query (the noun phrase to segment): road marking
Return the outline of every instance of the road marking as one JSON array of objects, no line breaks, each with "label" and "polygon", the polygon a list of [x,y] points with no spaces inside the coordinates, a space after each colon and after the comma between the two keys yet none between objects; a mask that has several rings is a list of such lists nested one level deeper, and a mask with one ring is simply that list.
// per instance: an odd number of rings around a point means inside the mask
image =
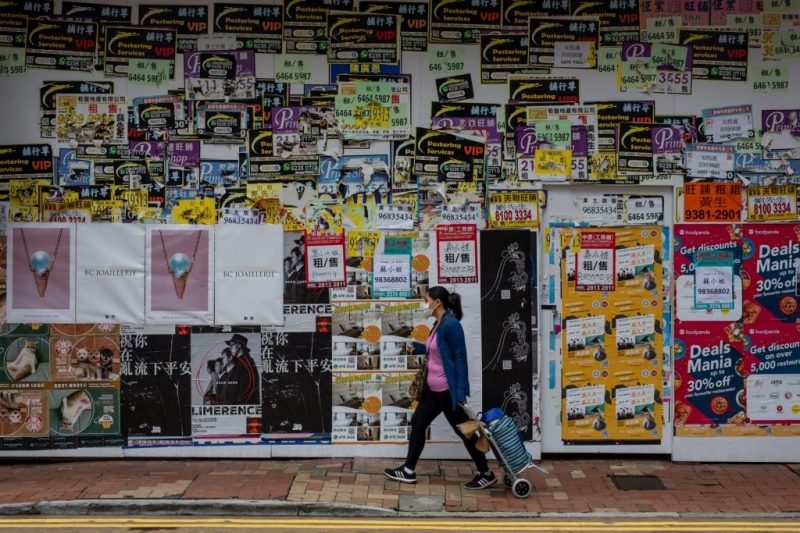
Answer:
[{"label": "road marking", "polygon": [[733,530],[743,532],[800,532],[800,526],[791,521],[782,522],[744,521],[640,521],[601,520],[585,521],[540,521],[536,519],[525,521],[489,521],[374,519],[330,519],[284,518],[280,519],[246,518],[210,518],[202,517],[180,518],[159,517],[145,518],[42,518],[0,519],[0,527],[11,527],[25,529],[83,528],[87,529],[112,528],[134,528],[140,526],[184,527],[195,529],[210,529],[222,526],[227,529],[304,529],[316,527],[332,530],[385,530],[480,531],[583,531],[628,532],[647,530],[665,532],[716,532],[727,533]]}]

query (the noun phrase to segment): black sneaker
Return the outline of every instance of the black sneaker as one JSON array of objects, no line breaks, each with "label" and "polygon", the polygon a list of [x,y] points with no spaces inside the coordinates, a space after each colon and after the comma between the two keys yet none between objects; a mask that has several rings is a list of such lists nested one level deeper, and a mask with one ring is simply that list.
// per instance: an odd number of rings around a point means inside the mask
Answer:
[{"label": "black sneaker", "polygon": [[491,486],[495,484],[497,480],[496,476],[491,472],[487,475],[485,475],[480,473],[476,474],[474,478],[467,483],[463,485],[465,489],[472,490],[480,490]]},{"label": "black sneaker", "polygon": [[385,469],[384,473],[387,478],[403,483],[415,484],[417,480],[415,472],[410,474],[401,466],[397,468],[391,469]]}]

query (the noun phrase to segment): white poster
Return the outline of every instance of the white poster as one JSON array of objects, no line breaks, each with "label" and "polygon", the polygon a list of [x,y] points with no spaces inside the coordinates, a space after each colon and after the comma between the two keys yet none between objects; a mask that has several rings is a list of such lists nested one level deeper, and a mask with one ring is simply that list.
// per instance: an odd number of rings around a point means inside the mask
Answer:
[{"label": "white poster", "polygon": [[794,374],[750,374],[746,380],[746,387],[737,393],[736,402],[746,408],[748,417],[755,423],[795,423],[800,422],[800,375]]},{"label": "white poster", "polygon": [[76,319],[78,323],[110,323],[143,324],[145,304],[145,226],[136,224],[81,224],[77,226],[76,261],[76,285],[79,289],[76,294]]},{"label": "white poster", "polygon": [[217,226],[215,232],[215,269],[214,284],[215,300],[214,315],[216,324],[233,325],[283,325],[283,286],[282,255],[274,252],[283,246],[283,226],[270,224],[258,225],[242,225],[230,224]]},{"label": "white poster", "polygon": [[213,292],[214,226],[186,225],[148,225],[146,241],[146,297],[145,320],[148,325],[212,325],[214,316]]},{"label": "white poster", "polygon": [[75,225],[67,223],[8,223],[7,308],[7,321],[11,323],[75,323]]}]

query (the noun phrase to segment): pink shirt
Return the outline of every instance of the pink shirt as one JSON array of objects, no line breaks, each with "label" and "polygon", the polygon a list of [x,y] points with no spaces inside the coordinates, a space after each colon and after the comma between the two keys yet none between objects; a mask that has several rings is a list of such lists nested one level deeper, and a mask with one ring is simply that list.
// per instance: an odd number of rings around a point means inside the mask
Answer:
[{"label": "pink shirt", "polygon": [[441,392],[449,390],[449,386],[444,371],[440,354],[438,347],[435,330],[430,336],[426,342],[427,354],[427,366],[428,370],[427,377],[427,383],[430,390],[437,392]]}]

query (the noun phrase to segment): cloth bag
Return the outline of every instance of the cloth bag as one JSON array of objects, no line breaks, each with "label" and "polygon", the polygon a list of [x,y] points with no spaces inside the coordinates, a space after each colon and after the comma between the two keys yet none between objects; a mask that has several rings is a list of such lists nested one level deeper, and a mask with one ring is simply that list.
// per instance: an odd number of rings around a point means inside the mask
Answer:
[{"label": "cloth bag", "polygon": [[427,376],[428,372],[427,363],[427,357],[424,366],[420,368],[415,375],[409,388],[409,395],[412,400],[416,402],[419,402],[425,390],[427,390]]}]

